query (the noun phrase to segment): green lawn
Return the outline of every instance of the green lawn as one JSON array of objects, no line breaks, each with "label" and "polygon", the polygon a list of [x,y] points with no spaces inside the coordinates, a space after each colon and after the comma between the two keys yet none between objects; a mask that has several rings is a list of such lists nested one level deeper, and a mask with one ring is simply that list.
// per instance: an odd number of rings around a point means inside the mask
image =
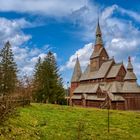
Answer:
[{"label": "green lawn", "polygon": [[32,104],[31,106],[23,108],[18,108],[16,115],[12,117],[3,124],[3,126],[0,126],[0,134],[1,132],[0,140],[35,140],[39,139],[44,140],[109,140],[107,139],[116,140],[140,140],[140,112],[136,112],[114,111],[110,111],[110,132],[108,135],[107,128],[107,110],[101,110],[97,109],[72,107],[52,105],[40,104]]}]

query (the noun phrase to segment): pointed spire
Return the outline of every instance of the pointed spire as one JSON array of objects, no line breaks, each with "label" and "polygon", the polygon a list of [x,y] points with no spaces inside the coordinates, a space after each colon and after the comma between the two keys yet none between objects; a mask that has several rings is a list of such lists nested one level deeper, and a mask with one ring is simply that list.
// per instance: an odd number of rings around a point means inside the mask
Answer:
[{"label": "pointed spire", "polygon": [[96,31],[96,36],[100,35],[101,36],[102,35],[99,22],[99,17],[98,20]]},{"label": "pointed spire", "polygon": [[98,21],[96,31],[96,40],[95,45],[99,45],[97,44],[103,45],[102,36],[101,29],[100,28],[99,19],[98,17]]},{"label": "pointed spire", "polygon": [[131,57],[129,55],[128,59],[127,72],[124,79],[125,81],[132,80],[137,80],[137,78],[134,72],[133,71],[133,67],[131,61]]},{"label": "pointed spire", "polygon": [[77,52],[77,59],[79,62],[79,57]]},{"label": "pointed spire", "polygon": [[128,60],[127,70],[132,71],[133,71],[133,67],[131,61],[131,57],[129,55]]},{"label": "pointed spire", "polygon": [[9,39],[5,44],[7,46],[11,46]]},{"label": "pointed spire", "polygon": [[81,67],[79,62],[78,55],[77,56],[76,63],[74,69],[72,77],[71,82],[78,82],[82,74]]}]

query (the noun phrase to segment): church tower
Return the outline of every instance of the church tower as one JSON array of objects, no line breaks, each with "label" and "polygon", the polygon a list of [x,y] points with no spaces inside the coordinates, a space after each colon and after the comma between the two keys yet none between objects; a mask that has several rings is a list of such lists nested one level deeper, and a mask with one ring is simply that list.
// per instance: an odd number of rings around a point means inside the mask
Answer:
[{"label": "church tower", "polygon": [[74,88],[77,88],[79,84],[79,80],[82,74],[81,67],[79,62],[78,55],[76,61],[76,62],[73,73],[71,81],[71,87],[70,96],[72,96],[72,92],[76,89]]},{"label": "church tower", "polygon": [[103,46],[102,35],[100,27],[99,20],[98,21],[96,31],[96,39],[95,41],[94,50],[90,58],[90,71],[95,71],[99,70],[100,67],[102,63],[109,59],[109,57],[104,47]]},{"label": "church tower", "polygon": [[133,71],[133,66],[132,65],[130,56],[129,55],[128,59],[127,72],[125,78],[124,76],[124,81],[135,82],[136,82],[137,78],[134,72]]}]

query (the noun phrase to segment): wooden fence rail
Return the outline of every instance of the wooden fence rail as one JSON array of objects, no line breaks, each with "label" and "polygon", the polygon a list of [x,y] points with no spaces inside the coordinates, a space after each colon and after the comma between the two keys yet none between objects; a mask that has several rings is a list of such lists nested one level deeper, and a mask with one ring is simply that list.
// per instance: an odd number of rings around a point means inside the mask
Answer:
[{"label": "wooden fence rail", "polygon": [[24,107],[26,105],[30,105],[30,100],[23,97],[9,97],[5,96],[7,97],[0,97],[0,122],[4,119],[6,115],[10,113],[15,107],[19,106],[23,106]]}]

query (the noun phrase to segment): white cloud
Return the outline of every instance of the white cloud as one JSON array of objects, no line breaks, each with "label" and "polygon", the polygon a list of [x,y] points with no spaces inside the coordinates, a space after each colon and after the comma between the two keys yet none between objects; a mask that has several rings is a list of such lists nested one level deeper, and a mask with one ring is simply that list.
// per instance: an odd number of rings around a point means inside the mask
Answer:
[{"label": "white cloud", "polygon": [[87,44],[82,48],[78,50],[69,58],[68,62],[65,62],[67,63],[63,66],[62,66],[60,70],[62,71],[68,69],[72,69],[74,67],[76,60],[78,54],[78,59],[79,57],[81,67],[85,67],[89,62],[89,59],[93,50],[93,46],[92,43],[88,43],[90,44]]},{"label": "white cloud", "polygon": [[101,14],[101,19],[104,20],[110,17],[118,7],[117,5],[112,5],[112,6],[105,8],[103,12]]},{"label": "white cloud", "polygon": [[129,10],[123,8],[118,6],[118,5],[115,4],[111,6],[106,8],[105,9],[102,13],[102,18],[105,19],[112,15],[114,12],[118,12],[123,15],[127,15],[132,18],[138,22],[140,22],[140,18],[139,13]]},{"label": "white cloud", "polygon": [[[32,76],[34,68],[35,65],[39,57],[42,59],[44,59],[49,49],[50,48],[46,49],[46,47],[39,48],[41,49],[36,48],[29,46],[31,47],[25,46],[27,47],[23,46],[25,47],[13,47],[14,57],[15,55],[15,60],[18,66],[20,71],[19,70],[19,75],[22,76],[26,75],[31,76]],[[55,52],[54,55],[56,56]]]},{"label": "white cloud", "polygon": [[137,21],[140,22],[140,18],[139,13],[137,13],[133,11],[124,9],[125,8],[118,7],[118,10],[123,14],[127,15],[131,17]]},{"label": "white cloud", "polygon": [[51,16],[64,16],[70,14],[71,12],[76,10],[80,8],[85,4],[85,0],[35,0],[16,0],[1,0],[0,9],[0,11],[11,11],[25,13],[41,14]]},{"label": "white cloud", "polygon": [[118,60],[122,60],[127,59],[128,56],[131,55],[129,56],[133,55],[132,56],[137,54],[138,51],[140,51],[140,48],[137,46],[140,45],[140,41],[138,40],[133,40],[132,38],[132,40],[121,38],[114,38],[109,44],[109,41],[106,45],[106,48],[108,51],[111,57],[112,56],[116,56],[114,57]]},{"label": "white cloud", "polygon": [[21,19],[10,20],[5,18],[0,18],[0,42],[1,40],[0,45],[2,46],[5,42],[9,40],[12,44],[18,46],[16,45],[20,45],[22,44],[30,39],[31,39],[31,35],[25,35],[22,31],[21,29],[24,28],[26,28],[30,23],[24,19],[23,18]]},{"label": "white cloud", "polygon": [[[15,59],[18,65],[20,71],[19,74],[20,76],[29,75],[27,76],[32,76],[34,68],[35,65],[39,57],[43,60],[46,57],[47,53],[50,49],[49,46],[46,50],[46,45],[44,46],[43,47],[39,49],[30,47],[26,47],[22,48],[21,47],[17,47],[14,52],[15,56]],[[55,58],[57,58],[57,54],[55,52],[54,54]]]},{"label": "white cloud", "polygon": [[31,57],[31,62],[34,63],[36,63],[39,58],[43,59],[47,56],[46,55],[45,53],[43,53],[39,54],[39,55],[32,58]]}]

